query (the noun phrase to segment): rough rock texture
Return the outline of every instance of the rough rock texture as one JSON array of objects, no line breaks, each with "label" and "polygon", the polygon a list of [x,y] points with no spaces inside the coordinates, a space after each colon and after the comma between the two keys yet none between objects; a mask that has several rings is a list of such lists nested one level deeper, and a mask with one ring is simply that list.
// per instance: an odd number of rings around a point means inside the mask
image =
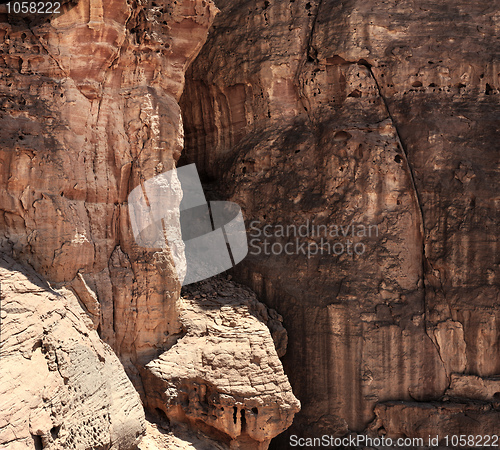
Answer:
[{"label": "rough rock texture", "polygon": [[277,354],[268,327],[270,323],[279,346],[283,347],[283,338],[286,334],[275,310],[268,311],[263,304],[257,301],[254,293],[229,281],[219,278],[198,283],[184,293],[180,306],[180,320],[186,333],[174,346],[147,365],[150,376],[143,376],[152,387],[148,396],[150,410],[159,409],[173,422],[188,422],[235,448],[266,449],[271,439],[289,427],[301,406],[294,396]]},{"label": "rough rock texture", "polygon": [[155,423],[146,422],[146,433],[139,445],[139,450],[162,450],[166,449],[171,450],[229,450],[229,446],[211,439],[204,435],[199,430],[195,433],[183,425],[175,426],[171,425],[164,427]]},{"label": "rough rock texture", "polygon": [[472,375],[466,375],[452,374],[450,386],[446,391],[446,395],[453,398],[472,399],[500,403],[500,378],[483,378]]},{"label": "rough rock texture", "polygon": [[166,449],[171,450],[229,450],[229,446],[213,440],[204,435],[199,430],[195,433],[191,430],[184,427],[171,427],[167,430],[155,423],[146,422],[146,434],[139,444],[139,450],[162,450]]},{"label": "rough rock texture", "polygon": [[[493,426],[486,431],[499,434],[494,376],[500,374],[500,322],[498,268],[498,216],[499,40],[500,13],[496,4],[466,0],[264,0],[171,0],[81,0],[65,3],[63,15],[39,19],[5,14],[5,4],[0,6],[0,249],[62,287],[73,291],[89,317],[88,325],[119,355],[140,393],[172,417],[224,433],[219,437],[244,446],[266,441],[288,424],[297,407],[262,323],[262,335],[241,338],[246,353],[254,340],[265,345],[261,356],[273,363],[271,373],[247,363],[243,366],[279,381],[272,395],[285,397],[278,412],[268,403],[262,408],[276,420],[264,426],[244,408],[269,394],[239,390],[246,382],[227,394],[217,371],[199,364],[198,356],[217,357],[210,342],[196,354],[187,344],[199,345],[200,339],[225,339],[226,326],[204,337],[193,321],[185,331],[180,318],[179,287],[168,252],[138,248],[132,237],[126,202],[128,193],[142,182],[175,166],[184,144],[179,103],[185,70],[200,50],[218,7],[220,11],[207,43],[190,70],[181,104],[186,128],[185,162],[194,162],[219,193],[242,206],[254,241],[249,258],[237,268],[236,276],[281,314],[290,338],[283,366],[303,407],[290,432],[306,436],[363,431],[370,423],[389,434],[418,435],[418,418],[426,421],[425,429],[434,434],[447,434],[446,417],[462,432],[468,431],[467,413]],[[178,396],[163,389],[174,378],[161,372],[161,363],[174,370],[172,355],[177,349],[194,359],[174,373],[185,377],[184,391],[198,400],[194,384],[215,386],[222,406],[226,394],[237,408],[236,423],[225,415],[193,422],[201,413],[201,402],[187,407]],[[304,226],[309,230],[298,244],[321,245],[312,256],[300,252],[264,255],[264,243],[295,244],[295,236],[255,237],[256,231],[269,224]],[[313,226],[377,226],[375,235],[324,236],[312,235]],[[364,244],[361,254],[331,252],[334,242]],[[231,373],[243,364],[237,352],[226,350],[227,360],[217,361]],[[36,429],[49,440],[60,434],[45,423]],[[244,325],[251,317],[235,308],[220,316],[237,316]],[[95,446],[114,439],[103,430]],[[41,348],[31,355],[42,363]],[[197,302],[185,304],[199,313]]]},{"label": "rough rock texture", "polygon": [[[283,364],[302,407],[288,433],[310,436],[361,431],[375,418],[376,404],[392,400],[417,401],[414,412],[420,415],[418,402],[442,398],[454,373],[488,377],[500,374],[500,330],[498,244],[498,157],[500,46],[497,38],[500,22],[498,5],[467,0],[423,1],[336,0],[246,1],[217,0],[219,13],[203,50],[188,71],[185,91],[181,100],[186,136],[185,162],[195,162],[220,195],[241,205],[250,230],[251,254],[236,270],[237,279],[252,287],[268,305],[281,312],[289,335],[289,348]],[[379,234],[346,237],[365,245],[363,254],[333,254],[324,243],[324,253],[264,254],[264,242],[295,243],[295,238],[256,236],[265,225],[309,225],[309,231],[299,242],[321,244],[320,237],[311,235],[313,226],[377,225]],[[444,419],[451,409],[443,403],[428,421],[432,433],[447,433]],[[383,422],[388,433],[403,429],[403,416],[391,406],[391,419]],[[326,237],[327,243],[346,242],[345,236]],[[496,417],[491,404],[484,409],[485,418]],[[451,408],[459,415],[470,407],[460,404]],[[490,422],[489,433],[499,433],[498,422]],[[404,432],[415,435],[414,422]],[[276,443],[284,449],[288,439]]]},{"label": "rough rock texture", "polygon": [[442,402],[434,403],[389,402],[380,404],[375,407],[376,419],[369,429],[378,435],[382,433],[391,438],[408,437],[423,438],[426,442],[429,436],[435,437],[440,435],[439,443],[443,446],[446,442],[444,436],[467,436],[498,436],[498,424],[500,420],[500,409],[494,409],[491,404]]},{"label": "rough rock texture", "polygon": [[0,355],[0,448],[12,450],[23,449],[81,449],[85,448],[134,449],[145,428],[144,411],[139,397],[118,359],[109,346],[100,340],[87,315],[80,306],[76,297],[67,289],[54,290],[31,269],[27,269],[16,263],[10,257],[0,256],[1,345]]},{"label": "rough rock texture", "polygon": [[[128,193],[141,182],[173,167],[183,147],[182,123],[177,100],[182,90],[184,71],[203,43],[217,8],[209,1],[199,0],[144,2],[86,0],[41,24],[13,15],[0,15],[1,71],[0,93],[2,97],[0,137],[2,144],[0,151],[0,232],[2,248],[19,260],[27,262],[51,281],[70,283],[89,311],[100,318],[100,334],[124,360],[147,362],[169,344],[179,329],[175,310],[180,287],[174,275],[170,258],[155,258],[153,250],[137,248],[131,233],[126,201]],[[102,306],[100,314],[87,303],[94,296]]]},{"label": "rough rock texture", "polygon": [[[156,394],[157,381],[143,367],[173,345],[183,334],[179,313],[180,287],[169,250],[140,248],[132,237],[127,201],[128,194],[147,180],[174,167],[183,147],[183,129],[180,108],[177,102],[183,89],[185,71],[203,45],[217,9],[211,0],[77,0],[63,3],[62,14],[43,17],[9,14],[4,3],[0,8],[0,250],[34,270],[73,299],[75,294],[81,308],[88,316],[88,324],[117,354],[145,403]],[[264,400],[274,401],[271,382],[255,395],[266,412],[263,417],[274,417],[253,436],[260,442],[265,442],[289,425],[299,405],[293,396],[265,325],[260,324],[259,349],[270,369],[262,372],[277,384],[274,395],[283,397],[283,402],[276,405],[265,405]],[[45,418],[32,434],[45,436],[30,443],[31,447],[50,446],[52,438],[60,441],[59,433],[79,422],[84,432],[96,422],[93,440],[73,444],[80,448],[103,448],[118,441],[114,433],[122,434],[125,441],[137,428],[120,430],[118,421],[107,431],[93,408],[68,406],[76,417],[57,416],[52,425]],[[102,362],[90,360],[94,355],[75,351],[71,360],[64,359],[64,377],[73,377],[82,365],[90,369],[81,382],[88,395],[100,396],[100,380],[107,372],[95,373]],[[279,354],[286,346],[286,333],[279,327],[272,331],[280,341]],[[243,363],[234,352],[227,355],[227,367]],[[43,363],[43,351],[54,354],[43,346],[33,353],[36,362]],[[247,397],[240,391],[235,391],[234,399],[243,408]],[[180,341],[188,353],[197,349],[187,347],[190,335]],[[24,296],[22,284],[12,286],[12,291]],[[43,387],[45,382],[41,381],[32,387],[35,394]],[[110,388],[113,396],[121,393],[119,385]],[[112,358],[109,348],[96,353]],[[5,400],[22,408],[14,396]],[[241,433],[241,425],[238,430],[230,433],[233,438]],[[200,380],[204,375],[203,367],[198,367]],[[214,388],[224,388],[211,378]],[[20,317],[19,328],[28,327]],[[226,385],[224,394],[234,395]],[[14,438],[8,434],[0,444]],[[60,352],[70,351],[65,343]],[[2,411],[1,420],[10,420]],[[88,384],[94,376],[96,385]],[[94,346],[104,346],[97,340]]]}]

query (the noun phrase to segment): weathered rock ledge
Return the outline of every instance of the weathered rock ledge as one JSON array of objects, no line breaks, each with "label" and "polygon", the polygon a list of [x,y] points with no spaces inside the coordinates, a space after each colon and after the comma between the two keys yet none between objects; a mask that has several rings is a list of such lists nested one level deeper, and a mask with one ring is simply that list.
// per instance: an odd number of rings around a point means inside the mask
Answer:
[{"label": "weathered rock ledge", "polygon": [[199,283],[185,292],[180,305],[180,320],[186,333],[174,346],[147,365],[149,373],[143,376],[147,385],[149,408],[163,411],[172,422],[186,422],[210,435],[217,436],[220,441],[230,443],[233,448],[266,449],[271,439],[290,426],[295,414],[300,408],[300,403],[294,396],[279,359],[268,325],[273,329],[278,347],[283,353],[286,342],[286,333],[276,312],[268,310],[262,303],[258,302],[254,293],[229,281],[220,278]]}]

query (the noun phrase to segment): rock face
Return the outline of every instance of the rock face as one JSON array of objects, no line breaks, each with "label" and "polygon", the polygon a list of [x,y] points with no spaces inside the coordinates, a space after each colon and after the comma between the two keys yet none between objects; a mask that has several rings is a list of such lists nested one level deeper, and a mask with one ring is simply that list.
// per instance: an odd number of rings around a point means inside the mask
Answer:
[{"label": "rock face", "polygon": [[[3,324],[34,332],[17,343],[15,336],[3,343],[16,364],[15,373],[5,373],[8,388],[3,392],[2,403],[14,409],[0,412],[0,445],[19,445],[31,448],[127,448],[142,431],[141,410],[134,392],[112,351],[117,354],[145,404],[157,404],[158,386],[167,381],[152,369],[172,345],[190,352],[189,344],[200,345],[195,327],[185,335],[180,317],[180,285],[168,250],[139,247],[132,234],[127,201],[130,192],[151,178],[175,167],[184,145],[181,112],[178,103],[184,84],[184,73],[203,45],[217,9],[212,0],[76,0],[63,2],[62,14],[39,17],[28,14],[7,14],[7,5],[0,6],[0,252],[34,271],[62,292],[57,294],[44,287],[36,297],[27,294],[24,281],[15,279],[10,285],[10,302],[21,302],[27,306],[1,310],[8,315]],[[245,363],[236,351],[228,351],[222,364],[231,369],[235,386],[225,386],[200,364],[187,374],[186,383],[207,382],[220,402],[231,399],[240,411],[238,426],[225,419],[209,425],[237,445],[248,439],[264,448],[270,439],[289,425],[298,407],[276,353],[268,328],[248,313],[233,313],[242,324],[238,330],[247,333],[243,325],[251,323],[260,333],[245,342],[247,358],[252,351],[261,352],[262,368],[256,363],[246,379],[237,379],[236,368]],[[279,342],[278,353],[286,347],[286,332],[269,318],[276,327],[270,331]],[[246,430],[241,419],[245,407],[251,410],[256,404],[262,413],[258,420],[249,417]],[[184,420],[198,424],[198,410],[186,410]],[[3,275],[7,280],[20,270],[10,262]],[[69,319],[58,325],[49,325],[62,314]],[[42,374],[30,384],[29,373],[39,370]],[[28,394],[18,394],[22,382],[28,384]],[[215,356],[212,342],[205,354]],[[88,316],[84,326],[80,318],[82,310]],[[213,339],[237,343],[222,335]],[[170,414],[169,405],[157,405]],[[34,328],[30,325],[40,317],[40,324]],[[258,376],[267,382],[262,386],[257,383]],[[44,325],[51,333],[43,335]],[[193,304],[191,314],[199,312]],[[252,381],[254,389],[244,384]]]},{"label": "rock face", "polygon": [[146,434],[139,444],[139,450],[158,450],[162,449],[177,450],[197,450],[202,449],[225,450],[229,450],[229,446],[202,435],[198,429],[195,433],[193,431],[181,426],[172,430],[166,431],[163,427],[159,426],[155,423],[146,422]]},{"label": "rock face", "polygon": [[268,311],[249,290],[219,278],[199,283],[185,292],[180,307],[180,320],[186,333],[174,346],[146,366],[150,375],[143,378],[153,386],[147,399],[151,410],[158,409],[164,412],[171,421],[192,423],[196,427],[237,448],[266,449],[271,439],[290,426],[294,416],[300,410],[300,404],[294,396],[275,349],[268,325],[273,329],[278,346],[283,346],[283,338],[286,334],[275,311]]},{"label": "rock face", "polygon": [[[489,377],[500,374],[499,284],[497,237],[499,77],[498,7],[465,0],[440,2],[404,0],[399,2],[315,0],[249,2],[218,0],[219,13],[203,50],[186,74],[186,87],[181,101],[186,135],[184,162],[195,162],[221,196],[242,206],[249,230],[250,256],[235,269],[238,280],[252,287],[267,304],[281,313],[289,335],[289,350],[284,358],[285,371],[302,406],[289,433],[313,437],[364,430],[372,420],[383,415],[386,433],[416,434],[417,417],[404,429],[404,410],[426,415],[428,401],[442,399],[455,373]],[[426,431],[448,435],[444,419],[468,414],[468,403],[435,405]],[[493,402],[476,409],[474,415],[488,417],[489,433],[499,433]],[[400,407],[375,405],[395,400],[416,403]],[[276,446],[286,448],[285,436]],[[456,430],[464,423],[457,419]]]},{"label": "rock face", "polygon": [[2,101],[0,200],[3,213],[0,224],[2,248],[19,260],[27,262],[51,281],[71,283],[85,304],[94,294],[100,305],[100,334],[124,360],[144,362],[157,355],[179,330],[176,307],[180,287],[172,275],[173,265],[167,260],[160,271],[153,251],[137,247],[131,233],[126,201],[128,193],[143,181],[172,168],[183,147],[182,123],[177,100],[182,90],[184,71],[203,43],[216,10],[212,3],[200,0],[145,2],[87,0],[65,6],[65,13],[40,23],[13,15],[1,15],[2,73],[1,89]]},{"label": "rock face", "polygon": [[2,256],[0,260],[1,311],[0,392],[0,448],[12,450],[21,449],[78,449],[87,448],[134,449],[145,428],[144,411],[138,394],[125,373],[123,366],[107,344],[103,343],[92,326],[92,322],[80,306],[74,294],[66,289],[54,290],[31,269],[27,270],[8,257]]},{"label": "rock face", "polygon": [[[88,447],[131,445],[142,428],[137,403],[123,393],[125,378],[110,386],[103,374],[120,365],[96,334],[116,352],[146,404],[235,446],[264,447],[272,437],[287,427],[298,407],[284,373],[303,407],[289,431],[304,437],[368,430],[395,435],[418,436],[419,424],[430,434],[448,434],[447,419],[457,431],[499,433],[496,376],[500,374],[500,325],[497,234],[498,186],[499,12],[496,5],[466,0],[421,1],[339,0],[215,0],[82,0],[64,2],[62,15],[41,18],[6,13],[6,5],[0,5],[0,249],[6,256],[5,280],[22,271],[8,257],[30,267],[61,290],[62,299],[45,288],[35,297],[22,279],[13,283],[11,302],[27,302],[23,310],[14,305],[1,320],[25,331],[38,315],[53,335],[32,334],[1,343],[26,371],[5,375],[16,391],[33,364],[48,376],[29,385],[35,412],[29,417],[23,395],[5,400],[19,414],[3,421],[2,444],[41,447],[70,445],[69,436]],[[286,339],[277,316],[270,322],[249,298],[180,299],[180,289],[168,251],[138,247],[132,236],[126,198],[131,190],[176,165],[184,145],[182,114],[187,135],[183,162],[194,162],[218,195],[241,205],[249,228],[250,254],[234,275],[280,313],[289,332],[288,352],[279,363]],[[88,314],[84,329],[78,318],[69,325],[75,340],[50,319],[65,310]],[[89,409],[72,407],[79,395],[68,391],[79,386],[89,399]],[[109,418],[92,413],[101,404]],[[85,437],[71,431],[78,421]],[[184,88],[184,72],[195,57]],[[130,411],[129,422],[120,422],[123,411]],[[275,445],[287,448],[286,434]],[[276,353],[266,323],[278,344]],[[485,425],[470,425],[468,415]]]},{"label": "rock face", "polygon": [[[392,439],[403,437],[421,438],[427,443],[429,436],[439,436],[438,430],[442,432],[438,443],[449,449],[451,436],[486,436],[497,435],[500,416],[500,410],[496,409],[490,404],[482,404],[466,402],[458,403],[423,403],[388,402],[380,404],[375,407],[375,413],[377,418],[370,427],[377,435],[382,432]],[[444,436],[449,436],[448,448]],[[468,444],[472,449],[476,446]]]}]

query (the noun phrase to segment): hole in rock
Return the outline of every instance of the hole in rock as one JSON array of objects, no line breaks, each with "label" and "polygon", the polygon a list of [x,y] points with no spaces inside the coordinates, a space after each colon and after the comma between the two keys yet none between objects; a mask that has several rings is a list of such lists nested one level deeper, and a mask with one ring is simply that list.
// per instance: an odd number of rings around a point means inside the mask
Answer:
[{"label": "hole in rock", "polygon": [[52,437],[54,440],[58,437],[61,426],[54,426],[50,431],[50,433]]},{"label": "hole in rock", "polygon": [[241,411],[241,432],[245,432],[246,430],[246,422],[245,411],[243,408]]},{"label": "hole in rock", "polygon": [[358,89],[355,89],[355,90],[351,92],[348,96],[348,97],[359,98],[363,95],[362,94]]},{"label": "hole in rock", "polygon": [[[371,64],[367,61],[364,59],[360,59],[358,62],[358,64],[364,66],[368,68],[371,68]],[[359,74],[358,75],[359,77]]]},{"label": "hole in rock", "polygon": [[338,131],[334,136],[334,141],[345,141],[351,138],[352,136],[351,134],[345,131]]},{"label": "hole in rock", "polygon": [[496,392],[495,394],[494,392],[493,399],[496,401],[500,401],[500,392]]},{"label": "hole in rock", "polygon": [[37,349],[42,347],[42,340],[37,340],[39,341],[36,341],[32,348],[32,352],[33,352]]},{"label": "hole in rock", "polygon": [[235,425],[237,422],[237,407],[233,407],[233,421]]},{"label": "hole in rock", "polygon": [[491,86],[487,83],[486,85],[485,92],[486,95],[490,95],[491,94],[493,90]]},{"label": "hole in rock", "polygon": [[159,419],[164,421],[168,423],[169,423],[169,420],[166,414],[163,410],[159,408],[155,408],[156,415],[160,418]]},{"label": "hole in rock", "polygon": [[257,415],[258,413],[258,408],[254,407],[253,406],[252,411],[253,413]]},{"label": "hole in rock", "polygon": [[43,449],[43,445],[42,441],[41,436],[36,435],[32,435],[35,450],[41,450]]},{"label": "hole in rock", "polygon": [[402,159],[400,155],[396,155],[394,159],[397,164],[398,162],[398,164],[402,162]]}]

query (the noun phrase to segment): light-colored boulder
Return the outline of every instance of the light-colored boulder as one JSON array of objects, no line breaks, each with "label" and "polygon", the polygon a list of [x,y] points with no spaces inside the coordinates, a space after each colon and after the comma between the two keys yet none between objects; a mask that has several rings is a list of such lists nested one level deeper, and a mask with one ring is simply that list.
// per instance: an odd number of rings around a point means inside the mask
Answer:
[{"label": "light-colored boulder", "polygon": [[46,281],[32,270],[18,264],[3,254],[0,259],[1,312],[0,387],[0,448],[12,450],[23,449],[75,449],[92,448],[133,449],[144,430],[144,413],[140,398],[127,376],[121,363],[108,345],[101,341],[90,319],[83,310],[72,292],[66,289],[52,289]]}]

